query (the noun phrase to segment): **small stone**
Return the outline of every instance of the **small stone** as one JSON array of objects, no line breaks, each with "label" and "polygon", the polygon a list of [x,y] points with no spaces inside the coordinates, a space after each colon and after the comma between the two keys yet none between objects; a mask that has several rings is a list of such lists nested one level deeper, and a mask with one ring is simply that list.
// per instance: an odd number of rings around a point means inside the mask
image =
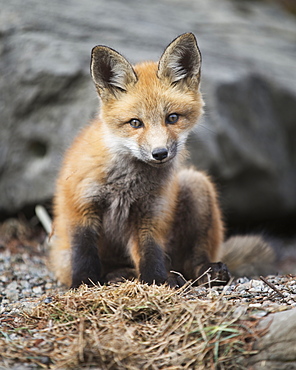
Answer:
[{"label": "small stone", "polygon": [[48,304],[52,302],[52,297],[47,297],[42,301],[47,304]]},{"label": "small stone", "polygon": [[18,288],[19,284],[18,285],[17,281],[13,281],[7,285],[6,290],[14,290]]},{"label": "small stone", "polygon": [[52,283],[47,282],[45,285],[45,289],[47,290],[52,289],[53,285]]},{"label": "small stone", "polygon": [[42,294],[43,292],[43,288],[40,286],[34,286],[32,290],[34,294]]},{"label": "small stone", "polygon": [[265,284],[261,281],[260,280],[256,280],[252,279],[250,282],[251,287],[257,290],[257,291],[261,291],[265,288]]},{"label": "small stone", "polygon": [[247,283],[240,284],[235,287],[235,290],[241,293],[247,291],[245,290],[250,288],[250,286],[249,282]]},{"label": "small stone", "polygon": [[235,281],[239,284],[244,284],[250,281],[251,280],[246,277],[241,277],[239,278]]},{"label": "small stone", "polygon": [[258,308],[262,306],[262,304],[260,303],[253,303],[249,304],[249,308],[250,307]]},{"label": "small stone", "polygon": [[23,289],[27,289],[30,288],[30,285],[28,281],[24,280],[23,279],[20,283],[20,284]]}]

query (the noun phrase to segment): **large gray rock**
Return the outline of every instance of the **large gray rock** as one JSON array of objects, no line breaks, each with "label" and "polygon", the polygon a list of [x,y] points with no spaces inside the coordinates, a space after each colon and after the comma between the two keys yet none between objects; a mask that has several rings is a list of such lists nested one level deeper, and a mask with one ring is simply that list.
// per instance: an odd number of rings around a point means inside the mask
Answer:
[{"label": "large gray rock", "polygon": [[273,218],[277,221],[296,212],[296,21],[280,9],[266,3],[206,0],[159,1],[140,2],[136,0],[83,0],[41,2],[37,0],[26,0],[25,7],[21,0],[2,1],[0,16],[0,90],[0,213],[13,213],[27,205],[43,202],[52,197],[55,179],[63,153],[81,126],[85,125],[97,110],[98,102],[89,74],[90,49],[97,44],[105,44],[118,50],[133,62],[148,58],[157,59],[166,45],[179,34],[189,31],[196,33],[203,56],[203,73],[202,88],[207,106],[205,118],[190,143],[193,161],[196,166],[210,172],[218,183],[224,208],[230,218],[257,221]]},{"label": "large gray rock", "polygon": [[262,330],[263,336],[257,339],[255,343],[254,348],[256,354],[245,359],[244,363],[247,369],[261,370],[265,369],[272,370],[288,370],[296,369],[296,309],[292,309],[287,311],[279,312],[270,315],[263,319],[259,324],[258,329]]}]

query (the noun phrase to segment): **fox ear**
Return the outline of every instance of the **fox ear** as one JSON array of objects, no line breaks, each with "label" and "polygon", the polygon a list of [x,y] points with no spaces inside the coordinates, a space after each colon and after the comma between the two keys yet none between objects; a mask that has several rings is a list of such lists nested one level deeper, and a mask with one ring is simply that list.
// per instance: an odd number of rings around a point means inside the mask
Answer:
[{"label": "fox ear", "polygon": [[200,80],[201,60],[201,54],[198,47],[195,36],[191,33],[186,33],[179,36],[168,45],[160,59],[158,67],[158,77],[161,78],[168,79],[171,84],[176,84],[180,82],[185,82],[189,85],[198,85]]},{"label": "fox ear", "polygon": [[104,46],[97,46],[92,49],[91,62],[91,74],[96,86],[98,92],[102,99],[111,93],[113,96],[117,97],[122,91],[126,91],[129,85],[137,82],[137,76],[131,64],[120,54],[111,48]]}]

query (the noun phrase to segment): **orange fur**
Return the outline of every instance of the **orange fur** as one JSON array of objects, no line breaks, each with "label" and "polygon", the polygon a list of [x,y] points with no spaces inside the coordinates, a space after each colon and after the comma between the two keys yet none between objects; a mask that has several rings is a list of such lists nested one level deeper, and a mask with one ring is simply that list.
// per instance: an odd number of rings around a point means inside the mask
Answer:
[{"label": "orange fur", "polygon": [[[116,270],[134,268],[138,276],[148,283],[155,281],[160,284],[165,281],[170,268],[177,268],[189,278],[197,278],[201,265],[217,260],[223,237],[223,227],[215,190],[207,176],[192,169],[182,171],[182,161],[186,152],[185,143],[188,134],[196,124],[203,111],[203,101],[199,89],[200,67],[200,56],[193,34],[185,34],[176,39],[168,46],[159,63],[145,62],[132,67],[124,58],[114,51],[105,47],[94,47],[92,59],[92,74],[102,103],[99,117],[80,133],[66,154],[58,180],[54,205],[55,236],[50,257],[52,267],[61,282],[74,287],[88,279],[104,282],[104,277]],[[158,150],[165,151],[164,158],[156,156]],[[133,127],[133,118],[140,127]],[[177,119],[172,125],[167,119]]]}]

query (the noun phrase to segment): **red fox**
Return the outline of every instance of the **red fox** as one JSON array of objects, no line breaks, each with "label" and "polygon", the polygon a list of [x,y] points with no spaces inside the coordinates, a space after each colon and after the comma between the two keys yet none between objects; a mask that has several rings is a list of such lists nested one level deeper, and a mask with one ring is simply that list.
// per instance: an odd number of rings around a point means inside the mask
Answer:
[{"label": "red fox", "polygon": [[101,101],[100,115],[80,133],[66,154],[58,180],[54,204],[54,229],[55,235],[50,256],[51,265],[58,279],[72,288],[76,288],[81,284],[104,283],[124,278],[138,277],[142,282],[159,284],[166,283],[172,286],[180,285],[180,275],[170,272],[177,271],[187,279],[197,279],[202,273],[211,268],[212,277],[226,283],[230,276],[226,266],[220,262],[224,232],[222,219],[215,188],[208,176],[191,168],[183,168],[182,163],[186,155],[185,143],[188,135],[197,123],[203,112],[204,104],[200,90],[201,56],[195,37],[191,32],[178,37],[167,46],[158,63],[146,62],[132,66],[121,54],[106,46],[93,47],[91,61],[91,74]]}]

